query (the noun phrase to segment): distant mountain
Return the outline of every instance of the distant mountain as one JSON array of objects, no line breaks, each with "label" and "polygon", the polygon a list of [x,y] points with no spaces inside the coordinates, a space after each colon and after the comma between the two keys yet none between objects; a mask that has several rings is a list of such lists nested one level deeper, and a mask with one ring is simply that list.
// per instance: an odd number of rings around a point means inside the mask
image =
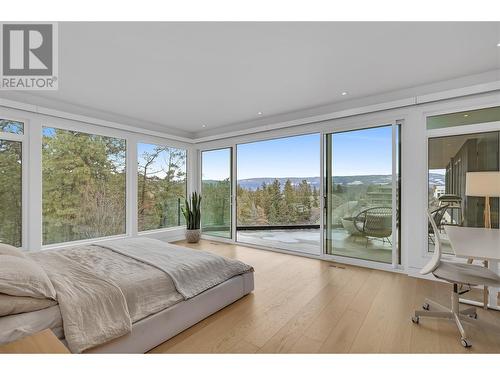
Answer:
[{"label": "distant mountain", "polygon": [[[362,176],[334,176],[334,184],[349,185],[358,185],[389,184],[391,181],[391,175],[366,175]],[[261,187],[263,183],[268,184],[272,184],[275,178],[252,178],[250,179],[244,179],[238,180],[238,185],[247,190],[255,190]],[[320,177],[289,177],[287,178],[278,178],[282,188],[288,179],[291,181],[292,185],[296,186],[300,184],[302,180],[306,180],[312,189],[314,187],[319,190],[321,182]]]},{"label": "distant mountain", "polygon": [[[238,180],[238,185],[247,190],[256,190],[261,187],[264,183],[267,185],[272,184],[276,178],[253,178],[251,179],[244,179]],[[277,178],[280,182],[282,189],[287,180],[290,180],[293,186],[298,186],[302,180],[306,180],[311,187],[311,188],[316,187],[319,191],[320,183],[321,185],[320,177],[291,177],[287,178]]]},{"label": "distant mountain", "polygon": [[[334,176],[334,183],[342,185],[381,185],[390,184],[392,180],[392,175],[362,175],[360,176]],[[263,185],[263,183],[272,184],[275,178],[255,178],[238,180],[238,185],[247,190],[255,190]],[[282,187],[283,187],[287,180],[291,181],[292,185],[297,186],[304,179],[310,184],[311,188],[315,187],[319,190],[321,182],[319,177],[289,177],[287,178],[278,178]],[[431,173],[429,176],[429,183],[432,185],[445,185],[445,177],[443,174]]]},{"label": "distant mountain", "polygon": [[442,186],[446,185],[445,184],[445,176],[444,174],[430,173],[429,176],[429,185]]},{"label": "distant mountain", "polygon": [[[334,176],[334,183],[342,185],[383,185],[390,184],[392,179],[391,175],[364,175],[360,176]],[[238,185],[247,190],[255,190],[261,187],[264,182],[266,185],[274,183],[275,178],[269,177],[261,178],[242,179],[238,180]],[[290,180],[293,186],[298,186],[302,180],[306,180],[312,189],[314,187],[319,190],[321,182],[319,177],[288,177],[286,178],[277,178],[279,179],[282,189],[287,180]],[[437,173],[429,173],[429,184],[436,186],[445,186],[445,175]],[[216,183],[219,181],[213,180],[204,180],[204,183]]]}]

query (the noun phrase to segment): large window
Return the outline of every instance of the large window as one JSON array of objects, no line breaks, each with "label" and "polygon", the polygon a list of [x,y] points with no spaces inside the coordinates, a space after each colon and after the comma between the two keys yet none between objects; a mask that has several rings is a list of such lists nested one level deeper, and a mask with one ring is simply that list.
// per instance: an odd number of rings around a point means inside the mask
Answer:
[{"label": "large window", "polygon": [[2,139],[5,133],[23,135],[24,125],[22,122],[4,119],[0,119],[0,203],[0,243],[6,243],[18,247],[22,246],[22,142],[8,139]]},{"label": "large window", "polygon": [[[428,164],[428,196],[429,208],[437,223],[443,243],[443,251],[453,253],[449,244],[444,229],[444,225],[453,225],[473,227],[484,227],[484,219],[483,215],[485,203],[485,197],[466,196],[466,172],[500,171],[500,161],[499,156],[500,148],[500,131],[482,133],[433,137],[429,139],[428,144],[429,155]],[[499,227],[499,197],[490,197],[491,211],[491,225],[494,229]],[[435,237],[431,226],[429,226],[428,242],[430,251],[434,249]]]},{"label": "large window", "polygon": [[[473,110],[450,113],[427,117],[427,127],[429,135],[428,144],[428,207],[437,224],[444,252],[453,253],[444,229],[444,225],[451,225],[473,227],[484,227],[485,223],[484,215],[485,203],[485,197],[467,196],[466,191],[467,172],[500,172],[500,107],[490,107]],[[489,201],[491,208],[491,227],[499,229],[499,222],[500,210],[498,197],[490,197]],[[434,251],[435,237],[431,226],[428,226],[428,245],[429,251]],[[486,127],[483,132],[470,133],[466,125],[475,125],[475,130],[481,127]]]},{"label": "large window", "polygon": [[242,242],[312,254],[320,254],[320,134],[305,135],[237,145],[237,240]]},{"label": "large window", "polygon": [[186,150],[160,145],[138,143],[138,230],[141,231],[180,226],[184,224],[184,219],[181,211],[186,195]]},{"label": "large window", "polygon": [[326,186],[325,190],[327,198],[325,234],[326,253],[329,254],[387,263],[399,264],[399,188],[400,184],[399,177],[399,125],[394,124],[385,126],[334,133],[326,135]]},{"label": "large window", "polygon": [[231,191],[231,173],[232,165],[231,148],[206,151],[202,151],[202,187],[202,231],[207,234],[220,237],[231,238],[231,200],[232,196]]},{"label": "large window", "polygon": [[43,244],[49,244],[102,237],[125,233],[126,209],[125,195],[126,187],[126,141],[120,139],[49,127],[43,127],[42,162]]}]

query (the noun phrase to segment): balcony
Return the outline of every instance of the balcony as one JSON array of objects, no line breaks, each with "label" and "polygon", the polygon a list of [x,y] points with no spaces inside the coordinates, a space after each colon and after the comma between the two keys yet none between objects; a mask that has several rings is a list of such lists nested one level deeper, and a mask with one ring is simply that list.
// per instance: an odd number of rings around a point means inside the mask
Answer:
[{"label": "balcony", "polygon": [[[273,248],[319,256],[322,252],[322,247],[320,243],[320,225],[286,225],[275,226],[268,225],[264,226],[237,226],[237,241],[241,243]],[[328,241],[330,241],[328,248],[333,248],[333,255],[364,259],[380,262],[391,263],[392,259],[392,245],[387,239],[353,234],[343,227],[333,228],[330,232],[330,236],[326,236]],[[203,233],[214,236],[221,237],[230,237],[229,226],[213,226],[204,228]]]}]

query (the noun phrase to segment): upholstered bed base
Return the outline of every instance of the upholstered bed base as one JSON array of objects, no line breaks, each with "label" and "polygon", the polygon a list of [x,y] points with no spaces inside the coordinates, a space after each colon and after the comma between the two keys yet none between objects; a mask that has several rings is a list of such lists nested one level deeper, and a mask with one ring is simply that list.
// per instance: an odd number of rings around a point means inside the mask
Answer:
[{"label": "upholstered bed base", "polygon": [[253,271],[235,277],[192,298],[174,305],[168,308],[141,320],[133,324],[131,333],[89,350],[85,353],[144,353],[150,350],[207,317],[253,291],[254,287]]}]

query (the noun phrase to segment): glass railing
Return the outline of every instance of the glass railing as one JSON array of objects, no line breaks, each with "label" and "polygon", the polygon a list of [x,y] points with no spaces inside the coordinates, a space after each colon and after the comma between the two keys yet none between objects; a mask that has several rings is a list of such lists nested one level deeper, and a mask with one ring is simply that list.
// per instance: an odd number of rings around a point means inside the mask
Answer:
[{"label": "glass railing", "polygon": [[231,236],[231,201],[230,197],[219,197],[214,194],[205,196],[202,201],[202,221],[201,225],[203,233],[210,235],[221,237],[230,238]]}]

